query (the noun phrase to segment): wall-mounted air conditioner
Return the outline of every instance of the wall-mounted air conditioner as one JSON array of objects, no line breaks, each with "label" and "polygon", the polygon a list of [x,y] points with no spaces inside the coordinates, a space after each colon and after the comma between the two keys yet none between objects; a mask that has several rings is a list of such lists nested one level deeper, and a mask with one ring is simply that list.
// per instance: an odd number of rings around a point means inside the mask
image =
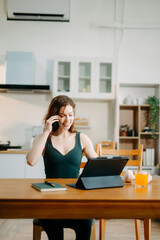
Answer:
[{"label": "wall-mounted air conditioner", "polygon": [[69,21],[70,15],[70,0],[7,0],[7,19],[10,20],[20,20],[39,21]]}]

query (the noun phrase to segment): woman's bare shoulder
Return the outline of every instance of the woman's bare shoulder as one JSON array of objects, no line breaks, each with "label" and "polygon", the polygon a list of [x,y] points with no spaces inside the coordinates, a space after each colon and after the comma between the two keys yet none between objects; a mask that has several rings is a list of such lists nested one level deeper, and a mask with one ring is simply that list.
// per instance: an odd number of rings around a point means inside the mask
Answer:
[{"label": "woman's bare shoulder", "polygon": [[80,138],[85,141],[86,140],[90,139],[89,138],[86,134],[82,133],[80,133]]},{"label": "woman's bare shoulder", "polygon": [[89,137],[85,134],[81,133],[81,142],[82,148],[84,152],[84,153],[87,158],[96,157],[98,156],[94,149],[93,144]]},{"label": "woman's bare shoulder", "polygon": [[80,133],[80,137],[82,146],[84,147],[89,144],[93,144],[92,143],[90,139],[86,134],[82,133]]}]

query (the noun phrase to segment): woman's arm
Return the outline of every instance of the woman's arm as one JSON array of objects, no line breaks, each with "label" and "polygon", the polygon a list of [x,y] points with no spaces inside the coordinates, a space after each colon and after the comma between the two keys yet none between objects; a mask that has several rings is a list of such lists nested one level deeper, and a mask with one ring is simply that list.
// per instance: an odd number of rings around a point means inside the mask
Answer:
[{"label": "woman's arm", "polygon": [[33,142],[32,147],[27,154],[26,158],[27,160],[28,165],[33,166],[39,161],[40,157],[41,156],[43,151],[45,147],[46,142],[48,137],[48,133],[45,132],[41,134],[36,136]]},{"label": "woman's arm", "polygon": [[84,152],[86,157],[89,158],[94,158],[98,157],[97,153],[95,151],[92,143],[89,137],[86,135],[82,133],[80,135],[81,143],[83,151]]},{"label": "woman's arm", "polygon": [[27,163],[31,166],[33,166],[39,161],[40,157],[42,154],[45,147],[45,145],[49,135],[52,130],[52,125],[55,121],[59,120],[59,116],[57,115],[51,117],[46,121],[44,131],[42,134],[36,136],[33,142],[32,148],[29,151],[26,157],[27,161]]}]

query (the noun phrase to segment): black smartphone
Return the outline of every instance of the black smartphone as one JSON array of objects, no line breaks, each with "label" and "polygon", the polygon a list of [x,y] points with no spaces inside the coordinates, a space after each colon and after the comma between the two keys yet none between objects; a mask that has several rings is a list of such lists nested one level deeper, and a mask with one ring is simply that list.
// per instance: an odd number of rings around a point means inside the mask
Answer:
[{"label": "black smartphone", "polygon": [[52,128],[53,132],[57,131],[60,126],[60,125],[59,121],[57,121],[52,124]]}]

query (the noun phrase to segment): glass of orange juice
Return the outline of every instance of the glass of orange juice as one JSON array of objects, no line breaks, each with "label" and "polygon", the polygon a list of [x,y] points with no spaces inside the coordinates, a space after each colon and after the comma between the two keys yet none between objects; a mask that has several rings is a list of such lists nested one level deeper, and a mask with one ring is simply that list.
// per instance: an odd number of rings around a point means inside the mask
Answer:
[{"label": "glass of orange juice", "polygon": [[135,174],[135,181],[136,187],[146,187],[148,184],[148,180],[149,176],[148,172],[144,171],[137,171]]}]

